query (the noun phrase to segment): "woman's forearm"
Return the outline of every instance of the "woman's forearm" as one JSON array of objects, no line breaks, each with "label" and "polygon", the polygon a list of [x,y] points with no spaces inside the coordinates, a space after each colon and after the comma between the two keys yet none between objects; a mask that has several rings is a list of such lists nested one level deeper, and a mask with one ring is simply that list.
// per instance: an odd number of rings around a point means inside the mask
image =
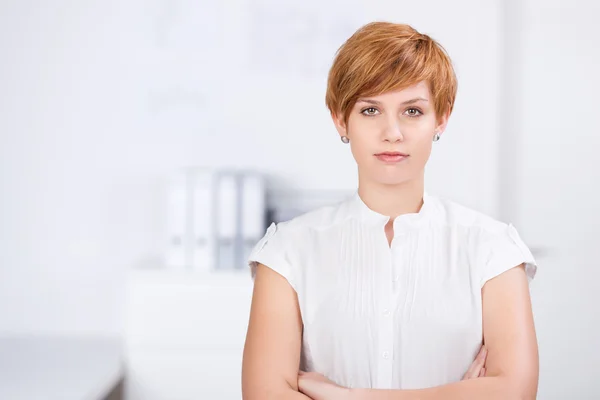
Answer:
[{"label": "woman's forearm", "polygon": [[293,388],[290,387],[285,389],[276,391],[268,390],[259,391],[255,391],[251,393],[243,392],[243,400],[314,400],[309,397]]},{"label": "woman's forearm", "polygon": [[300,392],[290,389],[291,390],[287,391],[284,397],[279,397],[276,399],[293,400],[314,400]]},{"label": "woman's forearm", "polygon": [[[283,395],[274,397],[273,400],[312,400],[311,398],[305,395],[304,394],[290,389],[290,390],[285,392]],[[262,400],[265,398],[261,397],[260,399]]]},{"label": "woman's forearm", "polygon": [[350,389],[350,394],[347,400],[458,400],[469,399],[476,400],[480,399],[491,400],[524,400],[535,399],[535,393],[529,395],[526,390],[520,388],[516,382],[506,377],[485,377],[483,378],[471,379],[427,389],[409,390],[356,389]]}]

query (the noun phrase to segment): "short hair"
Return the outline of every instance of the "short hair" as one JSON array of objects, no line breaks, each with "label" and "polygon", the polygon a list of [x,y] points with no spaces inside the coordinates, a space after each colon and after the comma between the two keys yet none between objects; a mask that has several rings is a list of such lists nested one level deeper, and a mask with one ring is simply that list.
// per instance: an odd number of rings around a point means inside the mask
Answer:
[{"label": "short hair", "polygon": [[423,81],[428,83],[437,117],[451,113],[453,108],[457,90],[457,81],[452,62],[444,48],[437,42],[427,35],[420,33],[409,25],[386,22],[371,22],[358,29],[338,50],[328,76],[326,99],[326,104],[331,113],[339,117],[343,116],[346,123],[350,112],[359,98],[377,95],[396,90],[401,90]]}]

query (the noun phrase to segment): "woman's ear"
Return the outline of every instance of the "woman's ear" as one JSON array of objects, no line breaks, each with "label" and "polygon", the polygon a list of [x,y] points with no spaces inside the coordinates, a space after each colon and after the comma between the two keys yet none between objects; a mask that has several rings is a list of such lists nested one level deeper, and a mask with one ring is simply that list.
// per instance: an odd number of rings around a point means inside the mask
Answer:
[{"label": "woman's ear", "polygon": [[332,119],[337,130],[340,136],[340,137],[347,136],[347,125],[345,121],[343,116],[340,117],[339,114],[336,114],[332,112],[331,115]]},{"label": "woman's ear", "polygon": [[446,129],[449,118],[450,113],[449,112],[439,118],[438,119],[435,131],[441,135],[445,130]]}]

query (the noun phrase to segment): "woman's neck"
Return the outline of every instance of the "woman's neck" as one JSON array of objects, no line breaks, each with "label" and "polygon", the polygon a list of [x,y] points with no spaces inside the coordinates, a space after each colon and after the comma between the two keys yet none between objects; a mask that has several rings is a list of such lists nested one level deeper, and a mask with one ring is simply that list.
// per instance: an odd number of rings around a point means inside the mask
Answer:
[{"label": "woman's neck", "polygon": [[423,204],[424,184],[423,179],[418,179],[404,183],[400,185],[384,185],[376,183],[361,181],[359,178],[359,184],[358,193],[362,201],[372,210],[380,214],[394,218],[400,215],[419,212]]}]

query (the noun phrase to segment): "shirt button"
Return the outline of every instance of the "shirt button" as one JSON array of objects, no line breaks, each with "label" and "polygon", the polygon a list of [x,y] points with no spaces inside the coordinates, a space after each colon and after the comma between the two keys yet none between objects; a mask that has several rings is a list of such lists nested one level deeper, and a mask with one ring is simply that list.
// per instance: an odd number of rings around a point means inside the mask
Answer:
[{"label": "shirt button", "polygon": [[382,353],[382,357],[387,360],[387,358],[388,360],[390,356],[389,352],[385,351]]},{"label": "shirt button", "polygon": [[383,315],[386,317],[389,317],[391,313],[390,312],[388,309],[386,309],[383,311]]}]

